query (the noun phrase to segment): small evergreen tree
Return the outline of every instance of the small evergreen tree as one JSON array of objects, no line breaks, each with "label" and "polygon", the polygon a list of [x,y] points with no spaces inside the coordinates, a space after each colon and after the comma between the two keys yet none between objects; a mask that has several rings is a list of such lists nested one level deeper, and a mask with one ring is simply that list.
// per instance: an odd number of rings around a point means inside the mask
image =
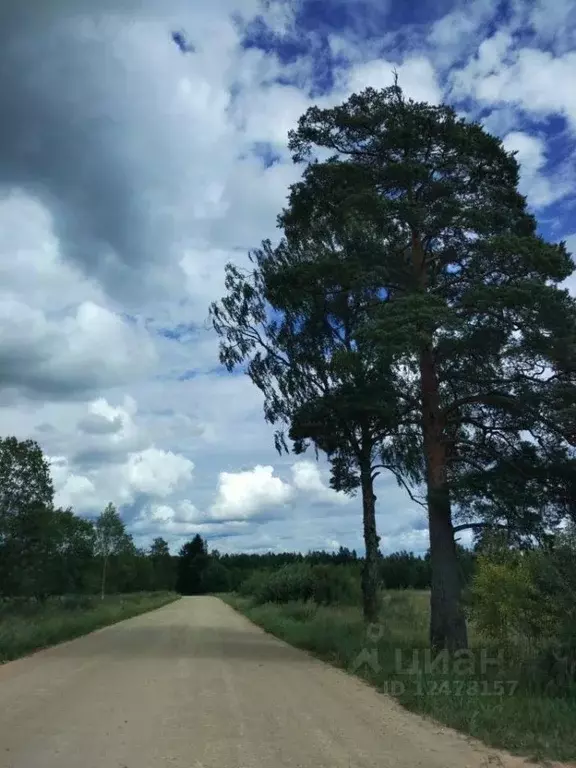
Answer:
[{"label": "small evergreen tree", "polygon": [[204,590],[203,577],[209,562],[209,558],[206,543],[199,534],[196,534],[192,540],[184,544],[180,549],[177,567],[177,573],[176,590],[180,593],[186,595],[193,595],[202,594]]}]

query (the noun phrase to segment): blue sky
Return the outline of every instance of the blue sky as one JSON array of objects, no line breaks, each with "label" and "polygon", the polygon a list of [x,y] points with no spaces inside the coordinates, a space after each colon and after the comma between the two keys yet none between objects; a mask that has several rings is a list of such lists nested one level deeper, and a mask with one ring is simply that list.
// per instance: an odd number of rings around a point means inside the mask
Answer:
[{"label": "blue sky", "polygon": [[[204,4],[188,0],[101,2],[59,0],[39,6],[31,0],[8,0],[0,33],[0,329],[0,433],[36,438],[51,458],[58,502],[93,516],[109,501],[116,503],[139,544],[163,534],[174,548],[199,531],[223,551],[361,547],[360,503],[329,490],[326,465],[310,457],[277,457],[270,428],[262,421],[262,399],[246,377],[227,374],[218,364],[217,339],[206,328],[208,305],[222,295],[225,262],[246,263],[248,250],[277,235],[276,218],[301,170],[293,165],[286,148],[287,132],[309,105],[337,105],[355,90],[389,85],[395,68],[407,95],[420,100],[451,103],[463,116],[479,120],[519,155],[522,189],[547,238],[566,241],[575,251],[576,9],[571,2],[445,2],[405,4],[377,0],[260,2],[256,0],[217,0]],[[384,551],[427,548],[422,513],[388,475],[381,478],[378,490],[378,523]]]}]

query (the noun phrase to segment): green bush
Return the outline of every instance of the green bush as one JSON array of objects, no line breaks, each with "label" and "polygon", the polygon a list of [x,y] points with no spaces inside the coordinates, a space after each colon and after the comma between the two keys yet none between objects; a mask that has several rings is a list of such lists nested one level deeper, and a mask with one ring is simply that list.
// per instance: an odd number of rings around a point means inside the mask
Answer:
[{"label": "green bush", "polygon": [[240,585],[239,592],[242,596],[251,596],[256,604],[263,604],[268,602],[285,604],[295,601],[312,601],[321,605],[344,604],[357,604],[360,599],[360,591],[359,580],[356,573],[342,565],[312,565],[305,563],[286,564],[276,571],[254,573]]},{"label": "green bush", "polygon": [[574,599],[576,588],[576,550],[573,539],[563,533],[555,537],[547,546],[524,552],[513,551],[503,548],[491,550],[478,557],[476,572],[471,587],[470,615],[476,629],[484,636],[494,641],[510,655],[521,660],[520,677],[529,689],[560,693],[576,693],[576,606]]},{"label": "green bush", "polygon": [[231,581],[229,571],[226,567],[216,560],[210,560],[203,572],[201,578],[201,583],[202,591],[208,593],[220,593],[227,592],[230,588]]},{"label": "green bush", "polygon": [[312,567],[313,598],[316,603],[323,605],[332,605],[336,604],[349,605],[359,604],[361,598],[360,591],[360,582],[357,576],[345,567],[334,565],[317,565]]},{"label": "green bush", "polygon": [[271,574],[267,571],[254,571],[249,576],[242,580],[237,590],[239,594],[245,597],[255,597],[263,587],[264,584],[268,579]]},{"label": "green bush", "polygon": [[532,604],[536,595],[528,561],[528,553],[510,552],[506,555],[500,554],[496,559],[489,555],[480,555],[477,560],[477,570],[472,582],[470,597],[470,606],[471,614],[479,631],[487,637],[507,646],[524,633],[533,612]]},{"label": "green bush", "polygon": [[285,603],[297,600],[305,601],[313,598],[313,571],[312,566],[302,563],[286,565],[269,575],[267,579],[261,581],[254,596],[256,602],[261,604],[268,602]]}]

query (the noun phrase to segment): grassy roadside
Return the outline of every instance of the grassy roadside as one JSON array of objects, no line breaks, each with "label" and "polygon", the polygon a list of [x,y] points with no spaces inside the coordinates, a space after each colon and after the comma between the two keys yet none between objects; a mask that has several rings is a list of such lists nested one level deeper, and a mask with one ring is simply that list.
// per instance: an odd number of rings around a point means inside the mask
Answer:
[{"label": "grassy roadside", "polygon": [[[391,694],[404,706],[481,740],[486,744],[534,759],[574,760],[576,756],[576,694],[559,696],[545,691],[541,680],[537,680],[526,661],[509,654],[498,655],[498,649],[490,646],[472,632],[470,659],[442,669],[442,659],[435,668],[427,655],[428,595],[424,592],[399,591],[385,594],[381,621],[368,635],[357,607],[324,607],[302,602],[256,605],[251,598],[234,595],[218,595],[226,602],[262,628],[280,638],[364,679],[382,691]],[[360,664],[362,651],[366,654],[366,663]],[[498,664],[489,662],[498,658]]]},{"label": "grassy roadside", "polygon": [[8,601],[0,602],[0,664],[19,658],[33,652],[80,636],[103,627],[161,607],[177,599],[178,595],[168,592],[157,592],[107,596],[103,601],[99,597],[87,596],[70,596],[50,598],[43,604],[19,601]]}]

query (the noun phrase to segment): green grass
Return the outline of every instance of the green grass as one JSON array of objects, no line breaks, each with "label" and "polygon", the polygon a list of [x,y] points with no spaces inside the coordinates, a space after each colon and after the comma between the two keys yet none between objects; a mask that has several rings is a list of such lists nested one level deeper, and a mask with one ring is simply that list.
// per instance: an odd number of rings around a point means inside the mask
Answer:
[{"label": "green grass", "polygon": [[[251,598],[229,595],[220,596],[229,604],[267,631],[339,667],[356,674],[383,691],[391,694],[404,706],[481,740],[486,744],[534,759],[571,760],[576,756],[576,692],[564,691],[563,696],[546,694],[543,685],[534,683],[531,660],[511,651],[504,653],[497,669],[489,665],[483,669],[482,659],[496,659],[497,648],[486,642],[472,629],[470,633],[471,661],[460,660],[460,667],[448,661],[446,669],[426,667],[426,655],[429,609],[427,592],[398,591],[384,593],[382,617],[369,638],[359,609],[355,607],[327,607],[301,602],[255,605]],[[374,665],[358,666],[359,654],[364,650],[371,652]]]},{"label": "green grass", "polygon": [[168,592],[158,592],[108,596],[103,600],[95,596],[70,596],[49,598],[44,604],[28,601],[0,600],[0,664],[26,655],[33,652],[88,633],[100,628],[158,608],[178,599],[178,595]]}]

